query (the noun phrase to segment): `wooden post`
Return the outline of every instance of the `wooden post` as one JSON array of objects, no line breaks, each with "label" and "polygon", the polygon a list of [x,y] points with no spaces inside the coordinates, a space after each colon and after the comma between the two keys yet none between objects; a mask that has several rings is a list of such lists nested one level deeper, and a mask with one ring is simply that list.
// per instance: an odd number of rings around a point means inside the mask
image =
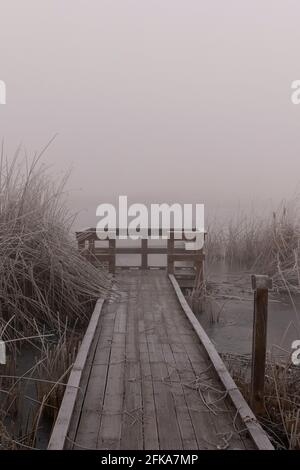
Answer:
[{"label": "wooden post", "polygon": [[148,239],[142,239],[141,242],[142,253],[141,256],[141,268],[143,269],[147,269],[148,267],[148,256],[147,252],[148,244]]},{"label": "wooden post", "polygon": [[174,256],[173,258],[174,252],[174,232],[170,232],[169,237],[167,241],[167,270],[168,274],[174,274]]},{"label": "wooden post", "polygon": [[91,238],[89,238],[88,242],[88,246],[87,259],[92,263],[94,263],[95,259],[95,241]]},{"label": "wooden post", "polygon": [[89,248],[89,252],[93,255],[95,254],[95,240],[91,238],[90,237],[88,244]]},{"label": "wooden post", "polygon": [[115,247],[116,249],[116,239],[109,239],[109,251],[110,255],[109,264],[109,272],[113,274],[115,274],[116,260]]},{"label": "wooden post", "polygon": [[84,251],[85,247],[85,241],[83,240],[78,240],[78,249],[81,254]]},{"label": "wooden post", "polygon": [[253,412],[257,415],[263,415],[265,411],[264,404],[264,384],[265,372],[266,354],[267,332],[268,300],[268,291],[272,286],[272,281],[269,276],[261,275],[251,275],[252,287],[254,291],[254,309],[253,330],[252,353],[251,386],[251,405]]}]

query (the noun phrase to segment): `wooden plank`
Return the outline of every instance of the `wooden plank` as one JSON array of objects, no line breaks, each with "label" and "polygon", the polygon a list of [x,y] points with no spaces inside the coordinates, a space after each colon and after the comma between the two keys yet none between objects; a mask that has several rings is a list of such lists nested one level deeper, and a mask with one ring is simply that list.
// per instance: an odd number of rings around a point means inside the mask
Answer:
[{"label": "wooden plank", "polygon": [[140,362],[127,362],[125,366],[125,391],[122,426],[121,441],[120,448],[126,450],[139,450],[143,449],[143,409],[141,385],[141,377]]},{"label": "wooden plank", "polygon": [[97,449],[98,434],[101,420],[101,416],[106,386],[108,368],[111,352],[111,340],[114,328],[117,304],[113,304],[107,304],[104,310],[100,321],[101,325],[101,330],[97,346],[91,366],[91,371],[83,404],[79,423],[74,441],[74,448],[81,449]]},{"label": "wooden plank", "polygon": [[[207,408],[201,399],[197,390],[193,389],[194,384],[197,377],[203,371],[207,369],[209,364],[198,349],[198,340],[187,319],[183,316],[179,305],[172,301],[173,293],[166,277],[164,281],[159,283],[161,291],[159,299],[160,303],[164,306],[163,312],[169,323],[172,321],[175,327],[175,332],[171,332],[169,326],[167,332],[169,336],[169,341],[177,372],[183,387],[183,392],[191,422],[193,427],[197,444],[194,448],[205,449],[216,449],[219,443],[220,439],[216,439],[218,431],[218,429],[215,425],[212,414]],[[197,368],[193,368],[186,346],[189,346],[193,351]],[[187,336],[190,342],[185,341]],[[165,293],[170,291],[168,297]]]},{"label": "wooden plank", "polygon": [[48,450],[62,450],[66,444],[66,439],[75,405],[76,400],[79,392],[80,383],[83,371],[99,320],[104,300],[100,298],[97,302],[88,327],[79,350],[78,354],[72,369],[70,375],[59,412],[50,438],[48,446]]},{"label": "wooden plank", "polygon": [[[145,315],[143,299],[143,292],[140,288],[138,295],[139,295],[137,308],[139,313],[138,330],[139,335],[138,340],[139,353],[141,372],[142,399],[143,407],[143,422],[144,444],[144,450],[159,449],[159,443],[156,411],[154,397],[154,392],[153,379],[151,370],[149,353],[146,333],[149,332],[149,322],[151,322],[151,318],[145,318]],[[142,279],[144,280],[144,275],[142,275]],[[151,324],[150,329],[152,326],[152,322]]]},{"label": "wooden plank", "polygon": [[[141,241],[141,242],[144,242],[141,247],[116,247],[113,252],[114,253],[119,255],[122,254],[141,254],[139,255],[148,254],[168,254],[168,247],[150,246],[150,247],[146,245],[147,239]],[[178,256],[182,255],[187,257],[187,259],[191,258],[191,262],[194,259],[200,260],[204,259],[204,255],[200,252],[196,250],[190,250],[186,251],[184,248],[180,248],[174,247],[172,251],[172,256]],[[96,247],[94,251],[95,255],[100,257],[109,255],[109,248],[100,248]]]},{"label": "wooden plank", "polygon": [[162,450],[179,450],[183,448],[182,441],[178,424],[177,419],[175,405],[172,394],[169,389],[168,385],[164,383],[164,379],[168,376],[168,370],[164,362],[151,362],[150,364],[153,381],[154,397],[158,427],[159,443],[159,448]]},{"label": "wooden plank", "polygon": [[[190,237],[190,233],[191,231],[196,232],[196,228],[192,228],[189,232],[188,239],[185,235],[185,229],[179,230],[174,230],[174,228],[168,229],[158,228],[153,230],[151,228],[147,229],[141,229],[141,236],[149,235],[148,237],[152,236],[152,232],[155,232],[155,234],[162,238],[168,236],[169,233],[174,237],[176,231],[176,239],[180,239],[187,241],[196,241],[196,233],[194,237]],[[75,232],[76,237],[77,241],[83,241],[92,239],[93,240],[98,240],[97,230],[93,227],[94,228],[88,228],[84,230]],[[114,239],[119,236],[122,231],[122,236],[124,233],[124,229],[119,229],[117,226],[113,232],[107,232],[107,237],[102,239]],[[125,230],[128,236],[130,230]],[[204,232],[204,236],[206,236],[207,232]],[[104,235],[104,232],[101,234]]]},{"label": "wooden plank", "polygon": [[162,350],[162,346],[160,341],[159,334],[150,334],[151,328],[157,326],[158,332],[161,327],[161,317],[155,321],[154,312],[157,307],[157,293],[152,286],[151,291],[151,279],[153,279],[153,272],[148,272],[146,279],[148,280],[147,287],[143,292],[143,298],[144,314],[149,355],[151,372],[153,383],[154,397],[158,429],[159,445],[159,449],[179,450],[183,448],[182,440],[176,414],[176,409],[172,392],[169,386],[165,381],[169,374],[168,370]]},{"label": "wooden plank", "polygon": [[108,372],[104,400],[101,416],[101,421],[98,435],[97,446],[98,449],[119,449],[120,445],[122,421],[124,388],[125,366],[125,351],[126,333],[120,333],[120,320],[127,311],[127,303],[124,296],[122,300],[118,305],[114,331],[112,339],[111,352]]},{"label": "wooden plank", "polygon": [[70,424],[69,429],[66,440],[65,449],[73,449],[80,420],[82,414],[85,397],[88,390],[88,386],[91,374],[92,368],[96,353],[100,335],[101,330],[103,326],[103,322],[107,315],[105,315],[105,311],[109,305],[107,301],[103,308],[94,337],[87,359],[83,372],[80,384],[80,392],[77,397]]},{"label": "wooden plank", "polygon": [[131,277],[131,281],[129,286],[128,315],[126,337],[125,387],[125,393],[123,407],[123,415],[121,439],[120,449],[134,450],[143,449],[143,410],[140,361],[138,343],[138,319],[137,306],[138,300],[137,279],[136,275]]},{"label": "wooden plank", "polygon": [[193,424],[191,418],[186,400],[184,385],[182,383],[177,365],[170,344],[163,344],[162,347],[167,366],[170,383],[174,391],[173,395],[176,409],[177,417],[183,444],[183,449],[188,450],[198,449],[198,446]]},{"label": "wooden plank", "polygon": [[173,286],[179,302],[184,312],[192,325],[207,353],[216,371],[235,407],[240,417],[247,428],[250,435],[258,449],[263,450],[272,450],[274,449],[267,435],[257,420],[229,373],[225,365],[205,332],[190,308],[173,274],[168,276]]},{"label": "wooden plank", "polygon": [[140,343],[140,345],[144,344],[146,346],[144,352],[140,352],[141,367],[142,379],[142,397],[144,413],[143,418],[144,444],[144,449],[148,450],[151,449],[159,449],[159,443],[157,423],[157,419],[154,396],[153,376],[152,375],[150,363],[147,343]]}]

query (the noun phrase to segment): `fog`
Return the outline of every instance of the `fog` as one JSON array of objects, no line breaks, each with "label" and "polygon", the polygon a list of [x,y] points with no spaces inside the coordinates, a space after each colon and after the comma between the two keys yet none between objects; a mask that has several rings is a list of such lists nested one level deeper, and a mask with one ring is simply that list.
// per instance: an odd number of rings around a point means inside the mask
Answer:
[{"label": "fog", "polygon": [[300,62],[298,58],[300,3],[296,0],[244,0],[95,0],[0,0],[0,79],[6,82],[8,104],[0,106],[0,138],[4,139],[6,155],[11,156],[20,143],[30,156],[58,134],[44,157],[55,179],[72,169],[67,187],[72,210],[79,211],[77,226],[96,225],[95,207],[102,202],[115,202],[119,195],[127,195],[130,202],[193,202],[204,203],[210,212],[252,205],[261,208],[297,194],[300,171],[300,107],[291,103],[291,82],[300,78]]}]

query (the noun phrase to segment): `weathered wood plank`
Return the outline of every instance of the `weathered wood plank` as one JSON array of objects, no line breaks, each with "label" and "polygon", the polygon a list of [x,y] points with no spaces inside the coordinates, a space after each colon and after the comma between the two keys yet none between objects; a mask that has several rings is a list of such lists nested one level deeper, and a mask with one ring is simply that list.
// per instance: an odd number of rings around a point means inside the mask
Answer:
[{"label": "weathered wood plank", "polygon": [[143,415],[144,449],[159,449],[159,443],[156,412],[154,396],[153,378],[151,370],[147,336],[146,336],[149,326],[149,319],[145,318],[144,305],[143,306],[142,292],[139,290],[138,307],[139,319],[138,323],[139,345],[139,352],[141,371],[142,383],[141,381],[142,389]]},{"label": "weathered wood plank", "polygon": [[174,358],[170,344],[163,344],[162,347],[168,370],[168,378],[171,386],[174,391],[173,395],[177,414],[177,419],[182,439],[183,447],[184,450],[198,449],[198,446],[193,425],[187,404],[185,394],[184,385],[181,380],[176,362]]},{"label": "weathered wood plank", "polygon": [[89,381],[82,408],[74,445],[74,449],[82,449],[86,448],[93,449],[97,449],[98,433],[101,420],[101,416],[106,387],[107,375],[110,360],[111,350],[111,339],[113,335],[116,305],[109,305],[104,308],[101,324],[101,329],[96,351],[94,355]]},{"label": "weathered wood plank", "polygon": [[117,309],[115,325],[112,340],[110,359],[104,399],[101,415],[101,422],[98,435],[97,446],[98,449],[119,449],[120,445],[123,409],[123,405],[125,369],[125,356],[126,333],[120,333],[120,320],[127,312],[127,303],[123,295]]},{"label": "weathered wood plank", "polygon": [[[183,390],[187,408],[193,427],[197,444],[194,448],[205,449],[216,449],[218,444],[217,436],[218,430],[211,415],[210,411],[204,404],[195,388],[197,373],[207,369],[209,364],[203,357],[197,349],[199,341],[186,318],[177,314],[174,315],[174,311],[178,311],[178,304],[172,301],[172,296],[167,297],[163,294],[163,290],[168,290],[170,286],[166,278],[164,282],[159,284],[161,291],[159,301],[164,308],[163,313],[169,322],[173,322],[176,330],[176,332],[169,336],[170,345],[178,374],[183,385]],[[191,363],[186,347],[185,335],[189,335],[189,344],[196,357],[197,365],[197,370],[195,371]]]},{"label": "weathered wood plank", "polygon": [[[148,289],[143,292],[143,300],[145,320],[151,371],[153,382],[154,397],[158,427],[159,445],[161,449],[183,449],[183,444],[177,419],[176,408],[174,398],[169,386],[165,381],[168,377],[169,373],[165,360],[159,336],[162,326],[162,317],[155,318],[154,312],[157,312],[157,293],[153,283],[153,273],[145,273],[145,277],[147,281]],[[150,334],[151,327],[157,327],[156,334]]]},{"label": "weathered wood plank", "polygon": [[[128,313],[126,336],[126,345],[125,349],[126,353],[125,372],[125,392],[123,410],[123,415],[121,439],[120,449],[136,450],[143,449],[143,410],[140,361],[138,343],[138,323],[137,300],[137,282],[131,282],[129,286]],[[132,281],[136,281],[134,277]]]},{"label": "weathered wood plank", "polygon": [[48,446],[48,450],[59,450],[63,449],[66,443],[66,439],[75,405],[78,394],[83,371],[87,360],[88,355],[95,333],[99,320],[103,304],[103,299],[99,299],[97,302],[89,324],[88,328],[84,337],[70,375],[61,406],[50,439]]},{"label": "weathered wood plank", "polygon": [[94,362],[97,349],[99,343],[100,333],[103,328],[103,323],[107,317],[106,311],[108,307],[108,302],[103,307],[96,331],[94,337],[87,359],[83,372],[80,385],[80,393],[78,394],[73,412],[65,446],[64,449],[73,449],[77,433],[80,420],[82,414],[82,410],[86,394],[89,390],[88,386],[91,376],[92,366]]}]

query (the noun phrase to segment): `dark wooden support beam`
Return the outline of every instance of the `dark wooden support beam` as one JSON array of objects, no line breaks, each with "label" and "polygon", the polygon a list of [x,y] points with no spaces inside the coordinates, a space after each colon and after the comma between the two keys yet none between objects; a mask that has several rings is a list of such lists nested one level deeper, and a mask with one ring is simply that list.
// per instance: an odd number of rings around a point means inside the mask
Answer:
[{"label": "dark wooden support beam", "polygon": [[175,243],[174,240],[174,233],[172,232],[170,232],[169,237],[167,241],[167,270],[168,274],[174,274],[174,259],[173,255]]},{"label": "dark wooden support beam", "polygon": [[272,288],[272,281],[269,276],[261,275],[251,275],[252,287],[254,291],[254,307],[253,330],[252,353],[251,386],[251,405],[253,412],[257,415],[262,415],[265,413],[264,400],[265,371],[266,361],[267,333],[268,301],[268,290]]},{"label": "dark wooden support beam", "polygon": [[109,239],[109,272],[113,274],[115,274],[116,262],[116,252],[115,254],[116,246],[116,239]]},{"label": "dark wooden support beam", "polygon": [[148,239],[142,239],[141,242],[141,268],[143,269],[147,269],[148,267],[148,256],[147,252],[148,246]]}]

